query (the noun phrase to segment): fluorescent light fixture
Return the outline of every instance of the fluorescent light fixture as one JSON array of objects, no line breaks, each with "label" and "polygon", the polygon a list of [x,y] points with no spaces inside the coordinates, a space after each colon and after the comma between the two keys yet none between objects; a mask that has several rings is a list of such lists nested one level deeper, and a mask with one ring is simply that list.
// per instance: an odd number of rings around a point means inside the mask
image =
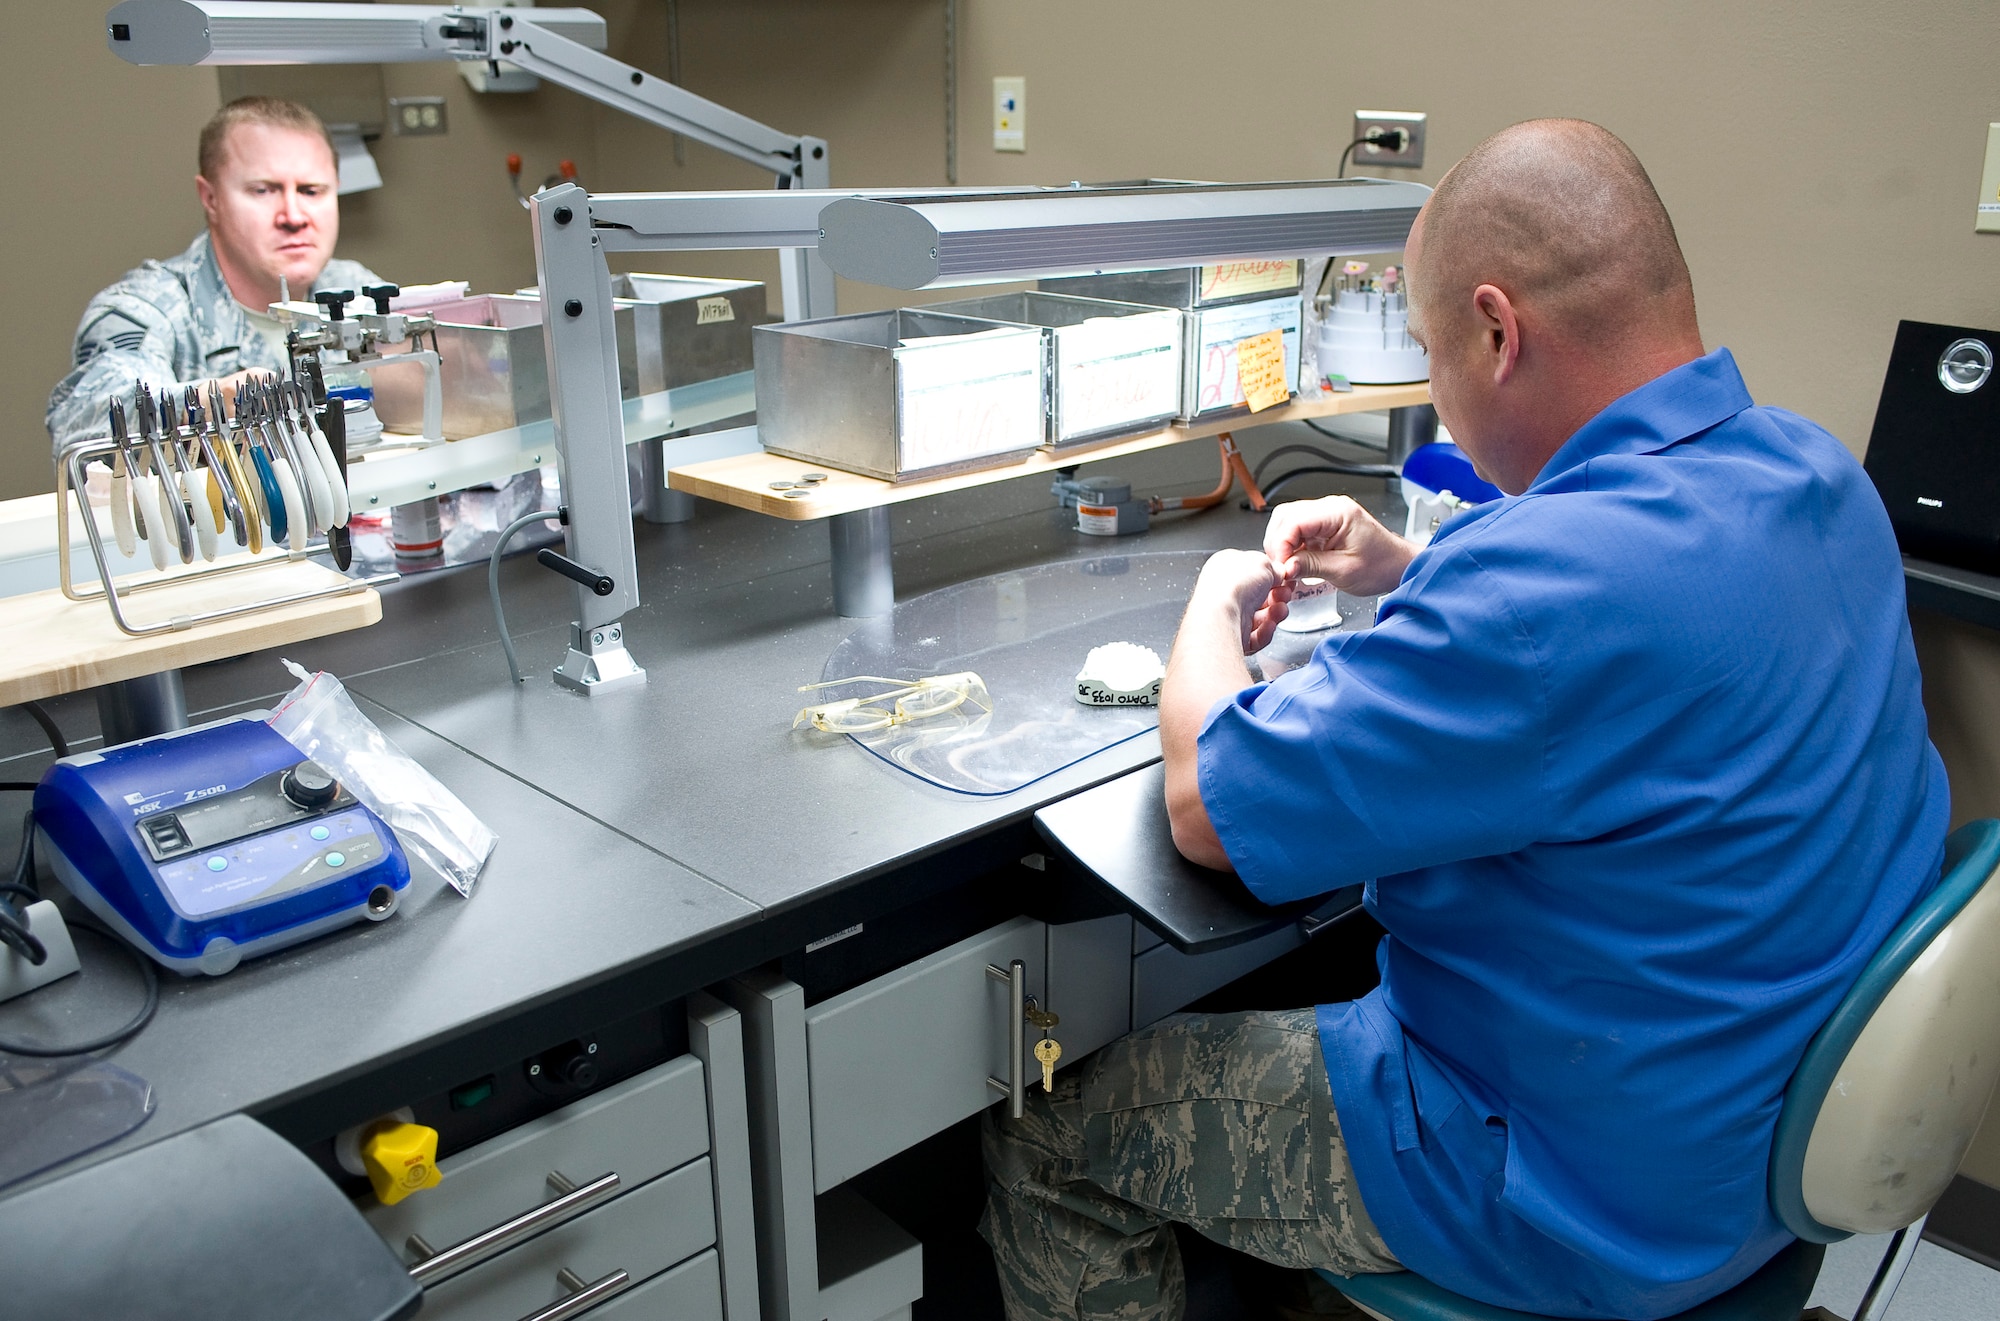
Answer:
[{"label": "fluorescent light fixture", "polygon": [[1362,179],[1223,185],[1158,185],[945,196],[849,197],[831,202],[820,212],[819,254],[835,272],[852,280],[906,290],[1033,278],[1401,248],[1430,189],[1420,183]]},{"label": "fluorescent light fixture", "polygon": [[[295,4],[280,0],[123,0],[106,16],[110,51],[136,65],[219,65],[389,63],[486,58],[486,23],[500,11],[439,5],[348,3]],[[599,51],[607,45],[604,19],[587,9],[537,9],[516,12],[541,28]]]}]

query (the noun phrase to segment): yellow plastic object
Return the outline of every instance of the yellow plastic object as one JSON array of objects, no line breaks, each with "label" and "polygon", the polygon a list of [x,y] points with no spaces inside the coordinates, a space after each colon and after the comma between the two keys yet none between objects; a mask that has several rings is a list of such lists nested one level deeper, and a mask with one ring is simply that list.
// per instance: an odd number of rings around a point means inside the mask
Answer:
[{"label": "yellow plastic object", "polygon": [[388,1122],[377,1127],[366,1136],[360,1145],[363,1164],[378,1199],[384,1205],[394,1205],[413,1193],[437,1185],[443,1178],[436,1164],[438,1133],[429,1127],[405,1122]]}]

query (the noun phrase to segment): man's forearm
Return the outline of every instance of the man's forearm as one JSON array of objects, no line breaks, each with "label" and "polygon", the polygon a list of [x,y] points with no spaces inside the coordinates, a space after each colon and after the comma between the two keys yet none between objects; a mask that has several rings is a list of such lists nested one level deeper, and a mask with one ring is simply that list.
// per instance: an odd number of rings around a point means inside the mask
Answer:
[{"label": "man's forearm", "polygon": [[1247,687],[1252,681],[1243,653],[1241,615],[1233,601],[1212,599],[1197,591],[1185,615],[1169,661],[1161,695],[1160,732],[1166,776],[1166,797],[1176,847],[1192,861],[1224,871],[1231,866],[1199,793],[1197,742],[1205,717],[1216,702]]}]

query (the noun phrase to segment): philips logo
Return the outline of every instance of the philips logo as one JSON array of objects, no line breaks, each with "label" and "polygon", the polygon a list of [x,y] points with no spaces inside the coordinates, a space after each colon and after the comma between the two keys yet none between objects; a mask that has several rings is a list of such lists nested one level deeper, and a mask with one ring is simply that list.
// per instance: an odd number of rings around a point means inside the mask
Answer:
[{"label": "philips logo", "polygon": [[1930,508],[1942,508],[1943,504],[1943,500],[1934,498],[1917,496],[1917,502],[1920,506]]}]

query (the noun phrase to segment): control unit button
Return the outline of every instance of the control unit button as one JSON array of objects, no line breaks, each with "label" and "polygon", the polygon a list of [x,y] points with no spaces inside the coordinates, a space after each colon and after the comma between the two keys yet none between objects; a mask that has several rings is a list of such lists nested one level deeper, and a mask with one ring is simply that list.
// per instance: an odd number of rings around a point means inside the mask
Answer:
[{"label": "control unit button", "polygon": [[331,833],[329,829],[322,825],[311,827],[309,833],[311,838],[316,841],[324,841],[328,839]]},{"label": "control unit button", "polygon": [[228,860],[221,856],[212,856],[207,859],[206,865],[210,871],[220,873],[228,868]]},{"label": "control unit button", "polygon": [[280,787],[285,796],[296,805],[307,808],[320,807],[332,801],[338,795],[338,782],[326,768],[308,759],[297,764],[285,772],[281,780]]},{"label": "control unit button", "polygon": [[345,864],[346,859],[343,853],[336,851],[327,853],[325,858],[326,864],[331,867],[337,868]]}]

